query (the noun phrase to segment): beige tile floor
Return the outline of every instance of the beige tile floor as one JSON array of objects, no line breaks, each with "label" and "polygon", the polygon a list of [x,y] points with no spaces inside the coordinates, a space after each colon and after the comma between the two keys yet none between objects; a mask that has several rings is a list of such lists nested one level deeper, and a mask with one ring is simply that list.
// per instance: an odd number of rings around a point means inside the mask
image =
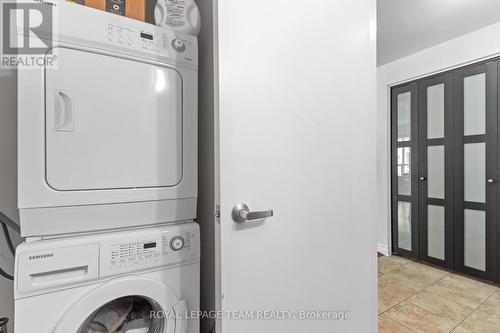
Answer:
[{"label": "beige tile floor", "polygon": [[379,258],[379,333],[439,333],[443,332],[464,333],[500,333],[500,288],[495,286],[443,270],[395,256]]}]

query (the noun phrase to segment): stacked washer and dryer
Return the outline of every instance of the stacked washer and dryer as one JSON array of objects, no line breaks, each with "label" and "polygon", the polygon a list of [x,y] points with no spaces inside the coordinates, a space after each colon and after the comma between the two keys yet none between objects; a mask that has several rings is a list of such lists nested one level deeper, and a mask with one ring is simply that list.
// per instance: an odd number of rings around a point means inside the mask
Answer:
[{"label": "stacked washer and dryer", "polygon": [[196,215],[197,191],[197,122],[198,48],[197,37],[60,0],[57,6],[57,28],[52,38],[53,50],[47,57],[56,56],[55,66],[17,71],[17,109],[9,111],[17,114],[17,148],[2,152],[4,157],[8,154],[17,161],[15,166],[1,171],[4,179],[17,179],[16,188],[4,188],[2,197],[11,196],[12,207],[0,206],[8,217],[20,223],[21,232],[26,241],[17,248],[15,267],[15,333],[85,333],[108,332],[133,333],[194,333],[199,331],[198,320],[186,317],[190,312],[199,310],[199,282],[200,238],[198,226],[193,221]]}]

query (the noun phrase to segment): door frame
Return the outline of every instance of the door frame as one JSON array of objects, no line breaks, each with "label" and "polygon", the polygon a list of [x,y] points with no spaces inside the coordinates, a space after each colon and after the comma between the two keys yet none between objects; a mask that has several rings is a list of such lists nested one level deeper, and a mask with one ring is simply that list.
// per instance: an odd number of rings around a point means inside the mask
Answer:
[{"label": "door frame", "polygon": [[[494,203],[496,211],[496,231],[495,236],[496,238],[493,243],[496,247],[496,262],[494,262],[496,270],[496,274],[492,277],[494,281],[500,284],[500,244],[498,244],[500,241],[500,210],[497,208],[500,207],[500,187],[499,183],[500,171],[500,58],[496,58],[491,60],[496,62],[496,79],[495,81],[497,85],[496,94],[496,100],[495,109],[497,117],[496,125],[497,129],[495,140],[496,140],[497,154],[495,174],[494,176],[497,181],[495,185],[495,191],[494,193],[496,196]],[[490,176],[487,171],[487,178]]]}]

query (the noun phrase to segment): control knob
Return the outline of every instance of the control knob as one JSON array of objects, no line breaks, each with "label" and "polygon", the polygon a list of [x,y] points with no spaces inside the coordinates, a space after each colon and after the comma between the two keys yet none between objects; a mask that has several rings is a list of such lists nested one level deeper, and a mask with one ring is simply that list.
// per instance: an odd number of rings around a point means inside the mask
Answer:
[{"label": "control knob", "polygon": [[170,248],[174,251],[179,251],[183,249],[185,244],[185,242],[184,238],[180,236],[175,236],[177,237],[173,237],[170,242]]},{"label": "control knob", "polygon": [[175,51],[179,53],[181,53],[185,51],[186,50],[186,46],[184,42],[180,40],[176,39],[174,39],[171,44]]}]

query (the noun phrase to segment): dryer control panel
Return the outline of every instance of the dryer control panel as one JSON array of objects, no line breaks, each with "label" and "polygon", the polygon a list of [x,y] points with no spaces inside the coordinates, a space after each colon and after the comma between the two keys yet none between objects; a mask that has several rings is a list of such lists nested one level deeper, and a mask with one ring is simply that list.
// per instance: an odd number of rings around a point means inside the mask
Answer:
[{"label": "dryer control panel", "polygon": [[193,224],[187,224],[173,226],[163,229],[152,229],[155,231],[148,234],[129,234],[131,236],[102,243],[101,244],[100,276],[105,276],[114,275],[137,270],[141,270],[178,264],[183,262],[199,260],[199,239],[197,225]]},{"label": "dryer control panel", "polygon": [[106,39],[110,43],[132,49],[140,50],[174,59],[181,60],[182,62],[196,64],[197,54],[197,46],[192,36],[183,35],[164,29],[159,29],[156,27],[150,27],[144,26],[140,28],[122,24],[107,22],[105,31]]},{"label": "dryer control panel", "polygon": [[91,7],[77,5],[68,1],[58,1],[57,19],[58,27],[53,33],[54,41],[67,43],[114,52],[119,52],[129,56],[150,59],[195,70],[198,68],[198,42],[197,37],[176,32],[172,30],[104,11],[97,11]]}]

